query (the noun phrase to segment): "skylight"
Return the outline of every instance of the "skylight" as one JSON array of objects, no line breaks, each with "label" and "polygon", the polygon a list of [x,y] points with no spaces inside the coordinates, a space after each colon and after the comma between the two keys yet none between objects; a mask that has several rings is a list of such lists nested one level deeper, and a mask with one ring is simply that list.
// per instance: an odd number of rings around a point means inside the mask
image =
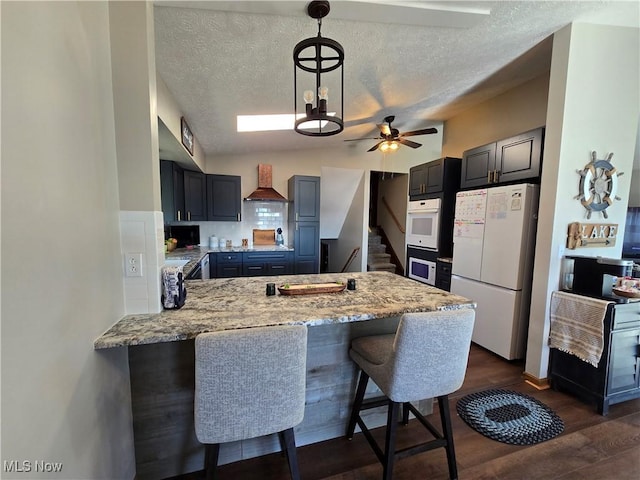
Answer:
[{"label": "skylight", "polygon": [[[237,115],[237,132],[243,132],[275,131],[278,130],[294,130],[294,114],[273,114],[269,115]],[[322,124],[322,128],[328,123],[324,120]],[[296,117],[301,118],[305,116],[304,114],[300,114]],[[329,112],[328,115],[335,115],[335,112]]]}]

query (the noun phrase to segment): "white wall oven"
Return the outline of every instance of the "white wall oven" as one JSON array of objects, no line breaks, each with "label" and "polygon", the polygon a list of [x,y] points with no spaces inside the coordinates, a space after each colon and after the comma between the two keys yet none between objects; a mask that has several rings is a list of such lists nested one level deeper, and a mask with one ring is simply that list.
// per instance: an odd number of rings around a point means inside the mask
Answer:
[{"label": "white wall oven", "polygon": [[434,250],[438,250],[438,240],[441,209],[441,198],[433,198],[435,199],[418,200],[409,202],[407,210],[407,225],[406,242],[408,246],[415,246]]},{"label": "white wall oven", "polygon": [[407,276],[410,278],[429,285],[435,286],[436,278],[436,261],[437,253],[433,251],[421,248],[416,248],[408,246],[407,249]]}]

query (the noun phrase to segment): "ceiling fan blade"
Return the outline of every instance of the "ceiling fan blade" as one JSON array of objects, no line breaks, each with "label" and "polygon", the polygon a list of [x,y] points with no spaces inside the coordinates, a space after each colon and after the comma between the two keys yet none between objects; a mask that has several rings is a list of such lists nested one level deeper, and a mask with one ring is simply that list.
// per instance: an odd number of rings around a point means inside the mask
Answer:
[{"label": "ceiling fan blade", "polygon": [[352,141],[371,140],[380,140],[380,137],[364,137],[362,138],[349,139],[345,139],[342,141],[348,142]]},{"label": "ceiling fan blade", "polygon": [[371,152],[377,150],[378,148],[384,141],[380,141],[368,150],[367,151],[367,152]]},{"label": "ceiling fan blade", "polygon": [[412,136],[430,134],[434,134],[438,132],[436,128],[426,128],[428,129],[423,129],[401,133],[400,136],[404,137],[408,136]]},{"label": "ceiling fan blade", "polygon": [[404,145],[408,146],[412,148],[417,148],[421,146],[422,144],[408,140],[407,140],[403,138],[398,138],[397,141],[398,142]]}]

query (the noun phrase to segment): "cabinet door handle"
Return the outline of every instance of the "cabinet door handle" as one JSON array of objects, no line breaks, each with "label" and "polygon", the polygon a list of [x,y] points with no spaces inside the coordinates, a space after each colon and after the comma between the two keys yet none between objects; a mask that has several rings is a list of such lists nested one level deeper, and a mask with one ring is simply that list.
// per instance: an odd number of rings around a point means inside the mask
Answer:
[{"label": "cabinet door handle", "polygon": [[180,221],[181,221],[181,211],[179,210],[177,210],[177,220]]},{"label": "cabinet door handle", "polygon": [[295,228],[297,232],[298,230],[298,223],[296,220],[296,228]]},{"label": "cabinet door handle", "polygon": [[239,223],[240,219],[240,213],[237,213],[237,220]]},{"label": "cabinet door handle", "polygon": [[487,176],[487,182],[488,184],[492,183],[492,177],[493,171],[489,170],[491,171],[488,171]]},{"label": "cabinet door handle", "polygon": [[[295,221],[298,222],[299,220],[299,214],[297,211],[295,214]],[[297,227],[296,228],[297,230]]]},{"label": "cabinet door handle", "polygon": [[190,211],[188,212],[187,213],[187,220],[190,221],[191,219]]},{"label": "cabinet door handle", "polygon": [[494,173],[494,181],[496,184],[499,180],[500,170],[495,170]]}]

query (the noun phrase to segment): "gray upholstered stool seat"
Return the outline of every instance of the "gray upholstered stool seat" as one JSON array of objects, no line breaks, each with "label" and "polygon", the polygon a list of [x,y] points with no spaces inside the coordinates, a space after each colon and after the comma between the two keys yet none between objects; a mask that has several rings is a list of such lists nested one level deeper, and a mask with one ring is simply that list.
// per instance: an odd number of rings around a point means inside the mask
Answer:
[{"label": "gray upholstered stool seat", "polygon": [[[448,395],[461,388],[465,375],[475,315],[475,311],[471,309],[460,310],[405,314],[401,319],[396,334],[362,337],[353,340],[350,352],[351,357],[361,369],[360,377],[347,430],[347,438],[353,438],[356,423],[361,429],[383,466],[383,479],[391,480],[395,459],[441,447],[446,448],[450,478],[458,478],[448,402]],[[402,404],[402,423],[407,424],[410,411],[435,439],[416,446],[396,451],[395,441],[399,410]],[[372,436],[360,415],[361,410],[388,405],[385,447],[384,452]],[[437,398],[442,426],[442,433],[431,424],[410,402],[430,398]],[[365,400],[364,396],[369,378],[373,380],[385,396]]]},{"label": "gray upholstered stool seat", "polygon": [[305,400],[307,328],[303,326],[273,326],[199,334],[195,341],[195,392],[194,415],[196,435],[199,441],[205,445],[205,468],[208,478],[216,478],[216,469],[220,444],[278,433],[283,447],[287,454],[292,479],[299,479],[293,428],[303,420]]}]

